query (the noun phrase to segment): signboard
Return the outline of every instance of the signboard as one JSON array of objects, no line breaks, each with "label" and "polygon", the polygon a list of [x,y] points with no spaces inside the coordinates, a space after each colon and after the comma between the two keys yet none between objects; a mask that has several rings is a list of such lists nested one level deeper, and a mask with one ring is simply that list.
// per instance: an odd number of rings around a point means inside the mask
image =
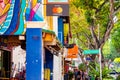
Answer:
[{"label": "signboard", "polygon": [[47,16],[69,16],[69,5],[67,4],[47,4]]},{"label": "signboard", "polygon": [[68,52],[66,58],[77,58],[78,56],[78,46],[74,45],[74,47],[69,49],[68,48]]},{"label": "signboard", "polygon": [[68,0],[47,0],[47,3],[63,3],[61,4],[67,3],[70,1]]},{"label": "signboard", "polygon": [[98,49],[96,50],[85,50],[84,49],[83,54],[99,54],[99,50]]}]

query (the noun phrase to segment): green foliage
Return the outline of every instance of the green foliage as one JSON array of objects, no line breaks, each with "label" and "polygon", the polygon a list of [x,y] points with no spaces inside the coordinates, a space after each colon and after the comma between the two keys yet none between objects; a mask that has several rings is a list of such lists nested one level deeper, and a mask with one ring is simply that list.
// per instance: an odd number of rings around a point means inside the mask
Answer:
[{"label": "green foliage", "polygon": [[[109,0],[106,3],[105,0],[74,0],[70,1],[70,24],[72,28],[72,31],[73,35],[76,35],[76,33],[79,33],[79,42],[82,43],[78,45],[81,46],[81,47],[86,49],[87,48],[89,47],[85,45],[85,43],[88,44],[88,40],[87,40],[89,36],[90,43],[94,46],[95,44],[89,28],[91,27],[89,26],[94,26],[94,30],[97,37],[98,33],[98,25],[99,23],[100,31],[100,39],[102,39],[107,30],[108,24],[108,23],[110,20],[109,15],[110,17],[110,7]],[[115,15],[119,18],[117,19],[120,19],[120,13],[119,11],[114,14]],[[115,8],[119,6],[120,6],[120,1],[116,3],[115,4]],[[78,36],[73,36],[73,38],[75,38]],[[118,24],[117,26],[119,26]],[[87,35],[87,37],[85,36]],[[114,34],[114,31],[113,32]],[[85,34],[86,32],[86,35]]]},{"label": "green foliage", "polygon": [[[94,43],[92,35],[90,31],[90,26],[94,26],[95,27],[94,30],[96,35],[98,35],[98,23],[100,27],[100,40],[104,35],[106,30],[107,24],[109,20],[109,6],[110,5],[106,4],[102,7],[99,7],[103,4],[104,0],[99,0],[101,1],[97,0],[73,0],[72,2],[71,0],[70,7],[70,23],[73,36],[74,34],[73,38],[76,38],[77,37],[77,39],[78,39],[80,44],[78,45],[84,49],[87,49],[88,47],[88,39],[89,39],[91,44],[94,45],[96,44]],[[76,36],[76,35],[78,32],[79,40],[78,37]]]},{"label": "green foliage", "polygon": [[72,71],[68,71],[69,79],[70,80],[72,80],[74,73]]},{"label": "green foliage", "polygon": [[81,70],[85,71],[87,68],[85,64],[86,63],[83,63],[79,64],[78,68]]},{"label": "green foliage", "polygon": [[116,80],[120,80],[120,74],[116,79]]},{"label": "green foliage", "polygon": [[[103,51],[105,59],[107,60],[111,59],[113,61],[116,57],[120,57],[119,53],[116,48],[113,44],[113,40],[109,39],[105,44],[103,48]],[[114,42],[119,43],[117,41]]]},{"label": "green foliage", "polygon": [[85,12],[85,16],[88,23],[88,24],[92,25],[90,24],[93,23],[93,19],[95,18],[92,17],[94,13],[92,10],[88,10]]},{"label": "green foliage", "polygon": [[[100,67],[98,63],[91,63],[95,65],[95,67],[94,67],[91,65],[89,65],[89,70],[90,68],[89,74],[90,76],[99,77],[100,75]],[[108,74],[112,71],[110,70],[106,67],[105,66],[102,70],[102,78],[111,78],[110,74],[109,76]]]},{"label": "green foliage", "polygon": [[[98,77],[100,73],[99,74],[100,70],[99,72],[100,66],[99,68],[98,64],[94,63],[90,63],[89,67],[90,71],[89,70],[89,75],[92,76],[96,77],[97,76]],[[97,66],[97,67],[96,68],[96,66]]]},{"label": "green foliage", "polygon": [[120,42],[119,44],[120,40],[120,20],[119,22],[115,24],[115,28],[113,29],[113,33],[111,35],[111,40],[112,44],[120,54]]},{"label": "green foliage", "polygon": [[[73,38],[77,39],[77,44],[82,50],[89,49],[96,49],[96,46],[99,47],[102,45],[104,45],[104,42],[106,42],[106,38],[105,40],[102,44],[102,41],[106,33],[109,29],[110,26],[108,26],[110,21],[110,4],[109,0],[72,0],[70,3],[70,24],[72,32]],[[114,14],[112,14],[118,18],[118,20],[114,25],[112,32],[112,34],[110,30],[111,36],[111,43],[109,46],[109,42],[107,42],[106,51],[103,47],[104,53],[107,59],[112,59],[113,61],[115,57],[118,56],[119,56],[120,50],[120,32],[120,11],[118,11]],[[98,38],[99,36],[98,43],[98,45],[95,41],[95,38],[93,37],[92,32],[90,28],[91,28],[92,25],[95,34],[94,35]],[[120,2],[116,2],[118,3],[114,3],[115,11],[117,7],[120,6]],[[108,34],[107,36],[108,38],[110,34]]]},{"label": "green foliage", "polygon": [[104,78],[108,78],[109,76],[110,78],[109,73],[112,71],[110,70],[106,67],[105,66],[102,70],[102,77]]},{"label": "green foliage", "polygon": [[103,51],[102,49],[104,56],[106,56],[110,54],[110,49],[111,51],[110,46],[110,40],[106,41],[106,42],[104,46],[103,47]]},{"label": "green foliage", "polygon": [[116,23],[115,24],[115,25],[111,33],[110,39],[107,41],[103,48],[103,52],[107,59],[109,59],[113,60],[117,57],[120,57],[120,42],[119,44],[120,40],[120,35],[119,37],[120,33],[120,19],[119,21],[120,17],[120,12],[119,15],[116,17],[118,18],[118,22]]}]

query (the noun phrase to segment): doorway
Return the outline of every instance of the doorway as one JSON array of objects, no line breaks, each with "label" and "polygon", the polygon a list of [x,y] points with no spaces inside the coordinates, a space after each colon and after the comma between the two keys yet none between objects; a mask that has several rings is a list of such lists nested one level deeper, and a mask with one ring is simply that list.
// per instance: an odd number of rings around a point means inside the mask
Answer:
[{"label": "doorway", "polygon": [[0,50],[0,77],[3,78],[10,78],[11,64],[11,52],[9,51],[4,50]]}]

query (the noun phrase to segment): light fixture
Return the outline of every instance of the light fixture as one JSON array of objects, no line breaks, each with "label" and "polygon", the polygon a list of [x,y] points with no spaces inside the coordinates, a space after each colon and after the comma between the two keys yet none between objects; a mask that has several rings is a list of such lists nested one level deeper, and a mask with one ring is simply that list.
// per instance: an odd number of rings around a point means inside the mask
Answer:
[{"label": "light fixture", "polygon": [[19,36],[19,40],[25,40],[25,36]]}]

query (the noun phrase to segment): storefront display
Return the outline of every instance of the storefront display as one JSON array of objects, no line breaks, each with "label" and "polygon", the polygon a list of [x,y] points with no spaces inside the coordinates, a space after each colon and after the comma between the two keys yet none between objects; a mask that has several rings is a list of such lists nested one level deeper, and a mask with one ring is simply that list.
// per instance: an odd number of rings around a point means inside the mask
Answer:
[{"label": "storefront display", "polygon": [[[25,43],[25,40],[23,40],[19,39],[19,36],[9,36],[5,35],[7,36],[0,36],[0,80],[14,80],[12,79],[17,80],[25,80],[26,72],[26,52],[24,47],[22,46],[26,46],[22,44]],[[25,37],[24,35],[23,37]]]}]

